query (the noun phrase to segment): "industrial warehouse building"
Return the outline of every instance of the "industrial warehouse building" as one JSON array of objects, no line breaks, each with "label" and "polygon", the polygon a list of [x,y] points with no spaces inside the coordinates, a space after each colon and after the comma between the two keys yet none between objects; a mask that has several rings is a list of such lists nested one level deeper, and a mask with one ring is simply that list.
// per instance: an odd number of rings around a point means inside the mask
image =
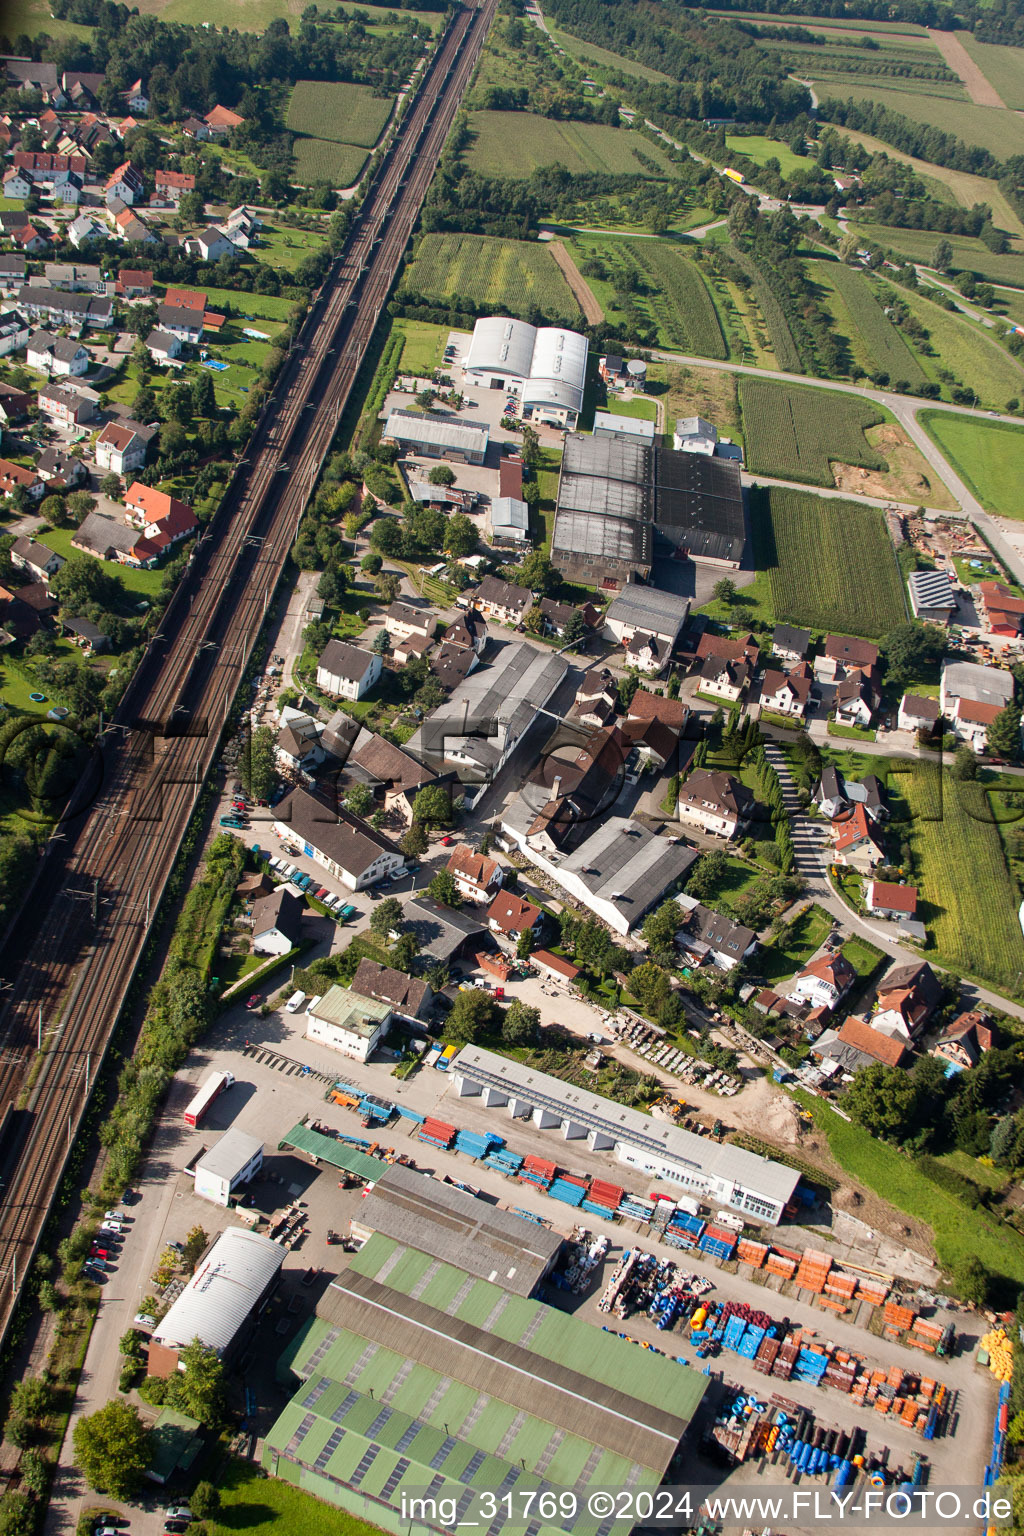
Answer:
[{"label": "industrial warehouse building", "polygon": [[710,1203],[728,1205],[756,1219],[777,1225],[796,1188],[800,1174],[783,1165],[731,1145],[714,1143],[697,1135],[480,1048],[467,1045],[450,1067],[460,1096],[481,1096],[487,1107],[505,1107],[513,1118],[531,1119],[541,1128],[560,1129],[565,1140],[584,1139],[591,1148],[613,1150],[621,1163],[641,1169],[654,1178],[680,1185]]},{"label": "industrial warehouse building", "polygon": [[509,317],[489,317],[476,322],[463,370],[468,380],[481,387],[505,390],[521,399],[522,418],[574,430],[582,405],[589,343],[584,335],[558,327],[537,327]]},{"label": "industrial warehouse building", "polygon": [[179,1351],[196,1338],[224,1359],[236,1352],[242,1340],[248,1336],[274,1289],[286,1254],[283,1246],[264,1236],[240,1227],[227,1228],[204,1258],[186,1286],[152,1334],[149,1345],[148,1374],[167,1378],[178,1368]]},{"label": "industrial warehouse building", "polygon": [[261,1139],[236,1129],[227,1130],[212,1148],[202,1154],[194,1169],[194,1193],[227,1208],[234,1190],[250,1181],[262,1167],[264,1147]]},{"label": "industrial warehouse building", "polygon": [[484,464],[489,438],[488,425],[465,421],[453,415],[427,414],[395,409],[389,413],[381,438],[397,443],[403,452],[415,452],[427,457],[445,458],[477,465]]},{"label": "industrial warehouse building", "polygon": [[[663,1482],[708,1384],[700,1374],[653,1351],[636,1349],[616,1336],[377,1234],[328,1288],[310,1322],[282,1357],[278,1375],[297,1390],[264,1441],[262,1460],[266,1470],[398,1536],[433,1536],[441,1523],[403,1508],[409,1496],[452,1500],[456,1513],[448,1528],[473,1518],[488,1536],[524,1529],[518,1510],[503,1513],[502,1496],[519,1489],[577,1490],[581,1512],[591,1489],[653,1490]],[[573,1536],[623,1536],[633,1523],[580,1513],[572,1522]],[[554,1536],[564,1517],[538,1517],[529,1523],[530,1536]],[[486,1490],[497,1496],[497,1514],[469,1513],[475,1496]]]},{"label": "industrial warehouse building", "polygon": [[695,561],[729,568],[739,567],[746,541],[740,468],[732,461],[653,447],[615,437],[573,435],[565,439],[550,559],[566,578],[590,585],[619,584],[650,576],[653,559],[687,556]]},{"label": "industrial warehouse building", "polygon": [[555,1264],[563,1243],[560,1237],[548,1229],[484,1202],[465,1191],[423,1173],[396,1164],[379,1177],[350,1222],[352,1235],[366,1240],[376,1232],[500,1286],[516,1295],[530,1297]]}]

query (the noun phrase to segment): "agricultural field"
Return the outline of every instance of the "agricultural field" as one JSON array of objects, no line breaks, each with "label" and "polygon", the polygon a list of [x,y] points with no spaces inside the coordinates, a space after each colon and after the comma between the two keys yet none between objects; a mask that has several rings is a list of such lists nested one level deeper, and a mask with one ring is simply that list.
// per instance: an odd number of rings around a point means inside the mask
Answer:
[{"label": "agricultural field", "polygon": [[574,175],[594,171],[614,175],[672,177],[679,173],[664,151],[637,131],[605,125],[554,120],[526,112],[478,111],[469,113],[471,143],[464,157],[469,168],[487,176],[507,176],[513,163],[521,177],[528,177],[534,170],[558,163]]},{"label": "agricultural field", "polygon": [[1013,519],[1024,519],[1024,503],[1021,498],[1021,476],[1024,463],[1024,428],[938,410],[919,412],[919,420],[966,484],[988,511]]},{"label": "agricultural field", "polygon": [[786,372],[802,373],[806,371],[786,315],[753,257],[739,247],[730,245],[727,251],[749,280],[751,293],[763,317],[777,368]]},{"label": "agricultural field", "polygon": [[1024,393],[1024,367],[977,325],[961,315],[938,307],[919,292],[901,289],[900,296],[928,332],[934,356],[925,363],[926,368],[945,366],[969,389],[976,393],[978,405],[1003,409],[1010,399],[1019,399]]},{"label": "agricultural field", "polygon": [[854,357],[870,373],[882,371],[888,374],[891,381],[912,386],[925,384],[926,376],[918,360],[899,331],[887,317],[866,274],[839,262],[818,261],[811,269],[815,281],[828,288],[834,297],[830,306],[840,328],[847,334]]},{"label": "agricultural field", "polygon": [[1012,993],[1020,992],[1024,962],[1024,942],[1017,916],[1021,895],[1007,867],[1000,834],[986,790],[980,784],[955,781],[932,763],[907,763],[898,783],[911,815],[910,839],[917,865],[921,895],[917,916],[926,924],[938,960],[960,975],[974,975]]},{"label": "agricultural field", "polygon": [[782,13],[739,10],[729,12],[731,17],[772,26],[791,25],[798,26],[815,34],[845,36],[853,33],[856,37],[871,36],[879,41],[907,37],[918,37],[927,41],[927,33],[922,26],[908,22],[889,23],[855,18],[829,17],[827,21],[801,15],[789,17]]},{"label": "agricultural field", "polygon": [[402,284],[406,290],[454,307],[461,296],[492,311],[527,317],[532,310],[539,310],[547,320],[576,324],[581,320],[581,311],[567,281],[546,244],[457,233],[428,233],[421,238]]},{"label": "agricultural field", "polygon": [[319,138],[333,142],[370,148],[377,142],[390,117],[393,106],[392,99],[376,96],[370,87],[361,84],[313,81],[298,81],[293,88],[286,117],[286,126],[291,133]]},{"label": "agricultural field", "polygon": [[297,182],[303,186],[325,181],[335,188],[347,188],[357,181],[368,158],[367,150],[359,147],[311,137],[295,138],[293,143],[294,175]]},{"label": "agricultural field", "polygon": [[1024,243],[1017,239],[1006,254],[994,254],[977,238],[953,234],[945,235],[931,231],[904,229],[857,219],[850,224],[864,239],[892,249],[925,266],[930,266],[939,240],[947,240],[953,251],[953,267],[957,270],[970,271],[980,278],[1013,286],[1024,286]]},{"label": "agricultural field", "polygon": [[875,405],[856,396],[789,386],[745,375],[739,385],[746,449],[747,468],[752,472],[833,487],[832,463],[849,464],[873,470],[886,470],[887,462],[871,449],[864,434],[867,429],[884,421],[884,413]]},{"label": "agricultural field", "polygon": [[1007,107],[1016,110],[1024,110],[1024,57],[1019,49],[1011,46],[984,43],[977,40],[971,32],[965,31],[957,34],[958,39]]},{"label": "agricultural field", "polygon": [[627,276],[634,284],[632,296],[657,326],[661,345],[723,360],[729,355],[716,308],[698,267],[674,241],[649,238],[594,238],[579,234],[573,243],[575,260],[580,267],[596,258],[608,273],[603,280],[584,269],[584,276],[607,313],[616,309],[616,281]]},{"label": "agricultural field", "polygon": [[716,424],[720,434],[742,444],[743,438],[737,392],[737,375],[727,371],[682,364],[652,363],[648,365],[648,392],[659,396],[664,402],[666,429],[670,429],[679,417],[699,415]]},{"label": "agricultural field", "polygon": [[[939,82],[901,80],[898,89],[893,89],[879,79],[865,85],[862,80],[823,77],[811,81],[822,100],[829,97],[869,102],[923,123],[949,131],[954,123],[956,134],[967,143],[977,145],[1002,158],[1024,153],[1024,118],[1010,110],[977,106],[969,101],[962,87],[957,91]],[[906,88],[920,84],[920,90]]]},{"label": "agricultural field", "polygon": [[762,487],[750,495],[755,566],[768,575],[774,619],[812,628],[876,639],[907,619],[903,583],[881,511],[862,503],[817,497],[812,494],[776,487]]},{"label": "agricultural field", "polygon": [[673,83],[670,75],[648,67],[597,45],[582,41],[547,19],[547,30],[556,43],[572,57],[585,65],[595,65],[653,83]]}]

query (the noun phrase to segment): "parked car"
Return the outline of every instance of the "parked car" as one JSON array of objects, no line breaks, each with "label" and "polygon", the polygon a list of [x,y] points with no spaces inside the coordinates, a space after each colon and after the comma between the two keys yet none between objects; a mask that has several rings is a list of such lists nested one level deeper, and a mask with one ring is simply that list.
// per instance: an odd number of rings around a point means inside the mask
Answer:
[{"label": "parked car", "polygon": [[263,1000],[259,993],[253,993],[247,1000],[246,1007],[250,1009],[255,1009],[261,1006]]},{"label": "parked car", "polygon": [[285,1006],[285,1011],[292,1013],[297,1013],[306,1000],[306,994],[301,990],[297,990],[288,1000]]},{"label": "parked car", "polygon": [[168,1520],[183,1520],[191,1522],[192,1518],[192,1512],[188,1506],[173,1506],[167,1510],[165,1518]]},{"label": "parked car", "polygon": [[454,842],[454,838],[450,835],[446,835],[441,838],[441,846],[446,847],[451,846]]},{"label": "parked car", "polygon": [[245,827],[246,823],[244,819],[237,815],[228,815],[219,817],[219,826],[234,829],[241,829]]}]

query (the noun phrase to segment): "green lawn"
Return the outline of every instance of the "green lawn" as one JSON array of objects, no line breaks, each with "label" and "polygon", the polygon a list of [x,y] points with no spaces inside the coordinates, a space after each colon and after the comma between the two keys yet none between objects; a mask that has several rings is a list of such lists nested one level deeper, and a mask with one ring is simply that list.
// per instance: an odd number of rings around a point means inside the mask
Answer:
[{"label": "green lawn", "polygon": [[657,406],[655,402],[647,399],[636,399],[625,401],[613,396],[609,400],[605,409],[612,414],[637,419],[652,421],[657,421]]},{"label": "green lawn", "polygon": [[394,329],[401,332],[405,338],[401,358],[401,372],[426,377],[442,364],[445,347],[449,333],[449,327],[399,317],[393,324]]},{"label": "green lawn", "polygon": [[910,1215],[932,1227],[937,1258],[947,1272],[967,1258],[976,1257],[991,1271],[1024,1285],[1024,1238],[979,1208],[973,1210],[939,1188],[918,1169],[913,1160],[854,1123],[840,1118],[822,1099],[797,1091],[795,1095],[827,1136],[830,1151],[847,1173]]},{"label": "green lawn", "polygon": [[221,1508],[210,1526],[214,1536],[235,1536],[239,1532],[259,1531],[264,1536],[380,1536],[378,1529],[282,1480],[266,1476],[258,1466],[232,1459],[217,1485],[221,1495]]},{"label": "green lawn", "polygon": [[733,155],[743,154],[761,166],[770,158],[775,158],[779,163],[781,174],[787,178],[795,171],[806,169],[812,163],[808,158],[796,155],[785,143],[761,135],[726,135],[726,145]]},{"label": "green lawn", "polygon": [[919,413],[919,420],[965,482],[988,511],[1016,519],[1024,518],[1024,504],[1021,499],[1021,474],[1024,463],[1024,428],[938,410],[927,410]]},{"label": "green lawn", "polygon": [[848,79],[812,78],[812,83],[820,98],[852,99],[880,106],[916,121],[953,132],[968,144],[978,145],[1003,159],[1024,152],[1024,118],[1009,110],[978,106],[964,99],[962,92],[952,93],[949,86],[941,82],[918,82],[928,88],[919,91],[908,89],[891,89],[876,80],[866,85],[852,77]]},{"label": "green lawn", "polygon": [[1024,368],[978,326],[963,316],[941,309],[919,292],[901,289],[900,296],[928,331],[934,355],[933,366],[945,366],[953,372],[967,388],[977,392],[979,405],[1003,409],[1010,398],[1020,398],[1024,391]]},{"label": "green lawn", "polygon": [[792,975],[803,968],[831,931],[832,917],[817,905],[811,905],[797,918],[792,935],[783,946],[773,945],[765,946],[755,958],[753,968],[770,985]]},{"label": "green lawn", "polygon": [[[104,562],[106,569],[120,578],[127,592],[141,598],[152,600],[162,586],[164,577],[162,569],[139,570],[112,562]],[[40,537],[48,547],[67,558],[80,554],[70,546],[75,529],[47,529]]]}]

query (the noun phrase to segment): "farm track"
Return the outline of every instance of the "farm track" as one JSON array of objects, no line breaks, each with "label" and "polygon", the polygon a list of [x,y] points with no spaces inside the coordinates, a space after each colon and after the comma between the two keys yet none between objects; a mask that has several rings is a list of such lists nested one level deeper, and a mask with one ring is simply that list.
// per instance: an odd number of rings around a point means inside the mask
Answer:
[{"label": "farm track", "polygon": [[928,28],[928,36],[947,64],[961,80],[972,102],[983,107],[1005,108],[1005,103],[955,34]]},{"label": "farm track", "polygon": [[[334,436],[498,1],[484,0],[481,6],[461,9],[441,39],[343,249],[313,303],[212,523],[208,526],[112,725],[106,729],[96,755],[98,790],[82,782],[44,856],[30,897],[7,935],[0,963],[5,1004],[1,1017],[0,1106],[15,1103],[28,1114],[5,1119],[0,1154],[0,1283],[0,1333],[5,1334],[75,1137],[200,790],[214,758],[305,506]],[[38,1027],[46,1031],[48,1050],[36,1058]]]},{"label": "farm track", "polygon": [[552,241],[548,248],[554,260],[563,273],[575,298],[579,304],[588,324],[594,325],[603,324],[604,314],[602,307],[580,271],[567,247],[559,241]]}]

